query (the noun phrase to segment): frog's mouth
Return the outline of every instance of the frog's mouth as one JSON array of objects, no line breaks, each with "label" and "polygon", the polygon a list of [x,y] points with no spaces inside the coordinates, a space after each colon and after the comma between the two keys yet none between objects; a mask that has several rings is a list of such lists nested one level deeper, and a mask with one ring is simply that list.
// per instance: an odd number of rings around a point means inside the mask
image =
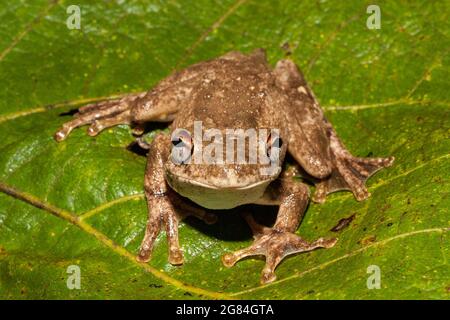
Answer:
[{"label": "frog's mouth", "polygon": [[266,179],[244,184],[246,183],[235,184],[225,187],[198,181],[174,174],[166,170],[166,180],[172,189],[181,195],[188,198],[199,205],[209,209],[230,209],[245,204],[254,203],[262,197],[266,188],[276,177],[269,177]]},{"label": "frog's mouth", "polygon": [[266,184],[269,180],[269,182],[273,180],[272,179],[268,179],[252,183],[253,184],[244,185],[240,185],[224,187],[220,187],[212,184],[209,184],[202,182],[194,180],[190,180],[179,176],[176,178],[180,180],[184,183],[190,184],[196,186],[209,189],[218,190],[245,190],[254,188],[261,184]]}]

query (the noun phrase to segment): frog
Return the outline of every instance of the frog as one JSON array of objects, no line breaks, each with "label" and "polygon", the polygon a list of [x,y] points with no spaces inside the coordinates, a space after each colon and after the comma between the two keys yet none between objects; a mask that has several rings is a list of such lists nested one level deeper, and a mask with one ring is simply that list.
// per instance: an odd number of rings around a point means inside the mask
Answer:
[{"label": "frog", "polygon": [[[60,143],[76,128],[87,125],[87,134],[94,137],[104,130],[119,125],[129,125],[140,142],[148,123],[161,122],[168,124],[168,131],[160,131],[148,145],[147,161],[144,180],[144,189],[148,210],[148,220],[142,242],[136,259],[145,264],[151,259],[155,242],[161,231],[165,230],[168,246],[168,262],[173,265],[182,265],[184,261],[183,252],[179,242],[178,224],[186,217],[194,216],[208,224],[216,223],[218,219],[216,210],[246,207],[250,204],[278,206],[278,213],[272,226],[263,225],[255,217],[255,213],[245,210],[241,213],[253,234],[254,242],[246,248],[224,254],[221,259],[225,267],[231,267],[244,257],[265,256],[265,263],[260,276],[260,283],[266,284],[276,280],[275,270],[282,260],[288,256],[321,248],[332,248],[337,242],[337,238],[320,237],[312,242],[302,238],[297,232],[310,201],[323,204],[329,194],[341,190],[351,191],[358,202],[371,196],[365,184],[374,173],[393,164],[394,157],[355,157],[347,149],[326,117],[322,108],[300,69],[292,59],[285,58],[270,66],[264,49],[257,49],[249,53],[233,51],[216,58],[194,64],[182,70],[176,70],[148,91],[128,94],[117,98],[92,103],[77,109],[73,119],[63,124],[53,136]],[[215,130],[214,136],[230,129],[255,129],[276,130],[275,135],[271,132],[257,141],[258,148],[278,154],[274,161],[240,162],[213,161],[206,163],[191,160],[210,144],[191,134],[200,121],[202,128]],[[313,196],[307,183],[296,178],[302,171],[311,180],[315,187]],[[174,149],[182,152],[190,161],[181,161],[174,156]],[[225,152],[223,148],[215,148],[215,155]],[[292,165],[286,166],[287,156],[292,158]],[[237,147],[231,155],[236,157]]]}]

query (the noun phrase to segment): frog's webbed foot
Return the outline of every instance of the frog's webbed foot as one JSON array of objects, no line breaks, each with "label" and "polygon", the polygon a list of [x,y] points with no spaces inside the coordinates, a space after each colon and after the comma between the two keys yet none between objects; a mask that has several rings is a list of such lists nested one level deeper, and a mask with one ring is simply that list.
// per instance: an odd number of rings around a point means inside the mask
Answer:
[{"label": "frog's webbed foot", "polygon": [[275,268],[286,256],[297,253],[311,251],[317,248],[332,248],[338,240],[334,238],[328,239],[320,238],[313,242],[308,242],[294,233],[284,230],[276,228],[270,228],[262,226],[255,222],[250,214],[246,214],[245,217],[253,232],[255,240],[253,244],[247,248],[231,253],[225,254],[222,258],[223,264],[227,267],[232,267],[238,261],[246,257],[253,256],[260,256],[262,255],[266,257],[266,263],[261,275],[261,283],[263,284],[276,281]]},{"label": "frog's webbed foot", "polygon": [[324,203],[327,194],[341,190],[348,190],[352,192],[357,200],[360,201],[367,199],[370,195],[365,185],[365,183],[369,177],[379,170],[391,166],[394,160],[394,157],[379,158],[364,158],[354,157],[343,148],[341,153],[336,154],[333,149],[334,163],[332,172],[330,176],[320,181],[316,185],[316,190],[312,200],[319,203]]},{"label": "frog's webbed foot", "polygon": [[217,220],[217,216],[194,204],[190,204],[179,197],[174,191],[170,190],[165,194],[148,196],[149,218],[139,253],[136,259],[141,262],[146,262],[150,260],[155,242],[163,225],[166,232],[169,250],[169,262],[173,265],[179,265],[183,264],[183,254],[179,244],[178,225],[181,220],[189,216],[194,216],[208,224],[214,224]]},{"label": "frog's webbed foot", "polygon": [[171,200],[176,210],[179,221],[186,219],[188,217],[195,217],[205,223],[210,225],[216,223],[218,219],[217,215],[213,213],[202,207],[201,207],[190,201],[180,197],[177,193],[173,192],[172,200]]},{"label": "frog's webbed foot", "polygon": [[74,119],[63,124],[61,128],[54,134],[55,140],[60,141],[64,140],[70,133],[73,129],[90,124],[87,132],[90,136],[94,136],[98,134],[103,130],[107,128],[121,124],[131,124],[131,108],[136,100],[143,97],[146,93],[139,93],[137,94],[131,94],[119,99],[109,100],[91,104],[79,108],[77,113],[74,115]]}]

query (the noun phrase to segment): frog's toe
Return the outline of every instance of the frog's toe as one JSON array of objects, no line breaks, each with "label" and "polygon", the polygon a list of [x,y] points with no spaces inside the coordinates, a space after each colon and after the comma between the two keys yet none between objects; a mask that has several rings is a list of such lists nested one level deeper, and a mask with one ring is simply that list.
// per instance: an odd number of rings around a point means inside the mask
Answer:
[{"label": "frog's toe", "polygon": [[183,254],[180,248],[176,247],[178,248],[170,248],[169,253],[169,258],[168,260],[170,264],[175,265],[181,265],[184,263],[184,259]]},{"label": "frog's toe", "polygon": [[129,124],[130,120],[130,112],[128,111],[121,112],[123,113],[97,120],[94,121],[89,127],[87,131],[89,136],[95,136],[105,129],[121,124]]},{"label": "frog's toe", "polygon": [[63,141],[67,136],[67,135],[71,132],[64,128],[60,128],[54,135],[54,139],[58,142]]},{"label": "frog's toe", "polygon": [[104,129],[110,127],[120,124],[130,124],[131,120],[130,111],[133,101],[138,98],[138,95],[130,95],[120,99],[103,101],[85,106],[78,109],[78,112],[75,114],[74,119],[63,124],[62,128],[59,129],[54,136],[55,140],[59,142],[65,139],[73,129],[86,125],[90,125],[87,133],[91,136],[95,136]]},{"label": "frog's toe", "polygon": [[148,222],[143,240],[140,247],[139,252],[136,258],[137,262],[148,262],[151,258],[153,248],[157,237],[160,232],[160,226],[161,228],[160,222],[155,220],[157,219],[153,219]]},{"label": "frog's toe", "polygon": [[145,250],[145,249],[141,247],[141,248],[137,256],[136,255],[136,259],[138,262],[142,262],[145,263],[149,261],[150,261],[151,255],[151,250]]},{"label": "frog's toe", "polygon": [[198,219],[209,225],[216,223],[219,217],[215,214],[210,212],[204,208],[197,205],[196,204],[186,200],[179,197],[173,196],[172,201],[177,212],[178,216],[180,220],[184,219],[190,216],[196,217]]},{"label": "frog's toe", "polygon": [[313,197],[313,201],[320,203],[324,202],[327,195],[333,192],[341,190],[350,190],[358,201],[366,200],[370,195],[365,185],[368,178],[381,169],[391,166],[394,160],[394,157],[381,158],[361,158],[349,156],[343,156],[335,158],[335,167],[329,177],[320,181],[316,185],[316,191]]},{"label": "frog's toe", "polygon": [[135,136],[139,137],[143,135],[144,135],[145,131],[145,125],[143,124],[134,124],[134,126],[132,128],[132,134]]},{"label": "frog's toe", "polygon": [[222,262],[226,267],[230,267],[243,258],[251,256],[258,256],[262,255],[266,257],[266,263],[261,275],[261,283],[265,284],[276,280],[275,270],[277,266],[286,256],[297,253],[310,251],[319,248],[328,248],[333,247],[337,240],[336,238],[328,239],[321,238],[311,243],[306,241],[294,233],[286,232],[272,229],[270,233],[265,234],[258,238],[250,247],[231,253],[225,254],[222,258]]},{"label": "frog's toe", "polygon": [[79,108],[76,114],[75,115],[76,117],[81,115],[84,114],[94,111],[104,110],[116,104],[120,100],[116,99],[111,99],[113,100],[106,100],[93,103],[85,105]]},{"label": "frog's toe", "polygon": [[218,216],[203,209],[196,209],[198,208],[192,209],[185,209],[183,216],[183,218],[186,217],[191,216],[195,217],[200,220],[209,225],[215,224],[218,220]]}]

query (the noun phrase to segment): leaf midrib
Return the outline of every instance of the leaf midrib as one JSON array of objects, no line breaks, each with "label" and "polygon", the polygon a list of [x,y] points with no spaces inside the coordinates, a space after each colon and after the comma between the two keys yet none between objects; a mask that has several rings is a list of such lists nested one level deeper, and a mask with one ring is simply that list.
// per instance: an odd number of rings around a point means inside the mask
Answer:
[{"label": "leaf midrib", "polygon": [[14,198],[38,208],[68,222],[94,237],[111,250],[120,255],[126,258],[132,263],[144,269],[163,281],[170,284],[178,289],[205,296],[215,299],[229,299],[228,295],[224,293],[210,291],[205,289],[193,286],[171,277],[167,274],[154,268],[147,263],[142,263],[137,261],[135,256],[124,248],[118,245],[104,234],[81,219],[75,214],[55,206],[49,203],[42,201],[33,195],[19,190],[4,183],[0,182],[0,191]]}]

